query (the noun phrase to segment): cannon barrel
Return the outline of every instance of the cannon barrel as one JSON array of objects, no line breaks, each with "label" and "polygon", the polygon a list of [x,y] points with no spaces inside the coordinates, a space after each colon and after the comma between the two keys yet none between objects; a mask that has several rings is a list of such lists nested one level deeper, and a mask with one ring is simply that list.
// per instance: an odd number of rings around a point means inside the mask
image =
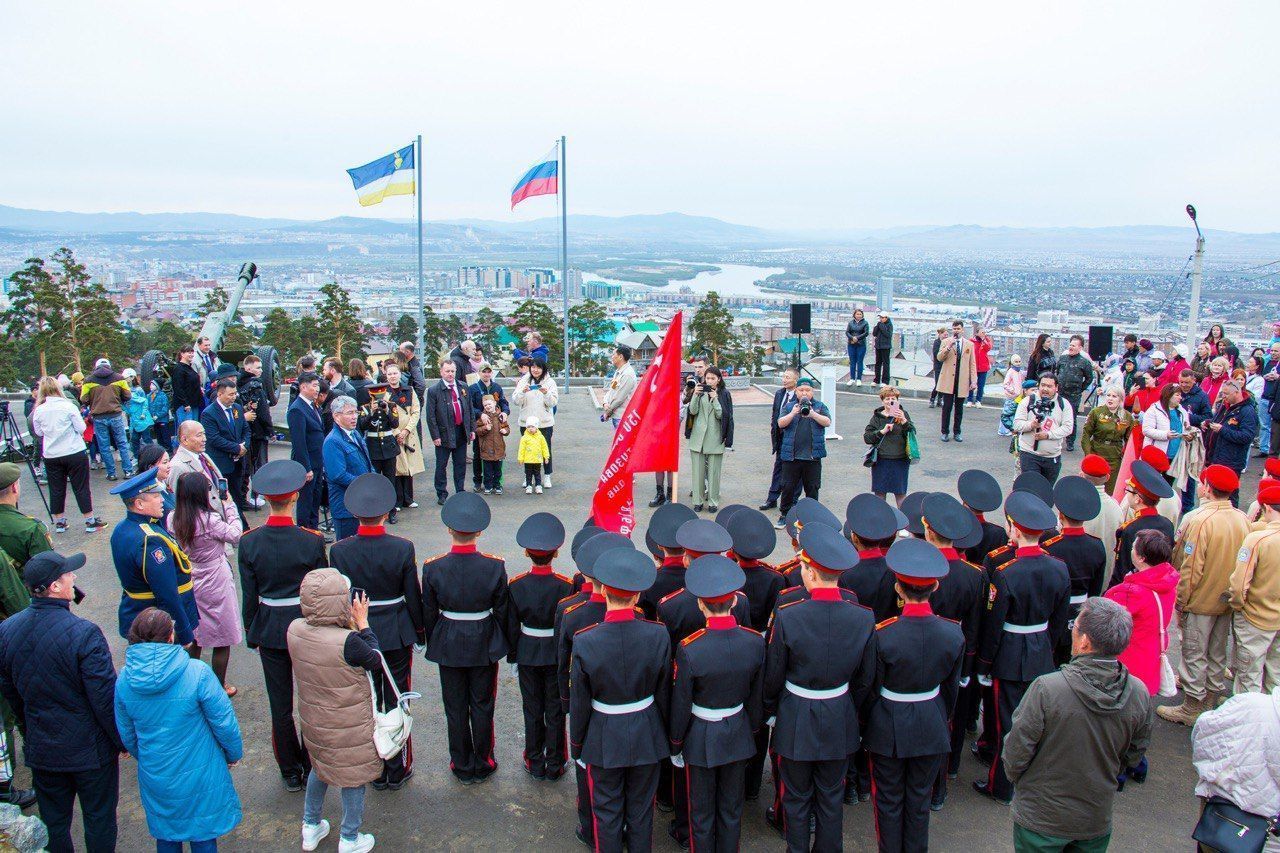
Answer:
[{"label": "cannon barrel", "polygon": [[229,295],[227,309],[220,314],[212,314],[205,320],[199,336],[209,338],[215,351],[221,348],[226,328],[230,320],[234,317],[246,289],[258,275],[256,264],[252,262],[245,262],[241,267],[236,285]]}]

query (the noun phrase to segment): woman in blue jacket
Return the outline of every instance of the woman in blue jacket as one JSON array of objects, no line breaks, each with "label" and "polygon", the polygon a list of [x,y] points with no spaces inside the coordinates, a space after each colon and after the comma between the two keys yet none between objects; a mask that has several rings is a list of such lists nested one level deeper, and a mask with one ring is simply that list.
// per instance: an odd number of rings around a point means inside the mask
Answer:
[{"label": "woman in blue jacket", "polygon": [[140,793],[149,829],[156,842],[158,853],[181,853],[185,841],[193,853],[209,853],[217,850],[217,838],[231,831],[241,820],[241,807],[228,769],[240,761],[243,751],[240,730],[229,699],[210,668],[174,643],[173,620],[164,611],[149,607],[137,616],[128,634],[129,648],[116,685],[115,710],[117,725],[124,746],[137,761]]}]

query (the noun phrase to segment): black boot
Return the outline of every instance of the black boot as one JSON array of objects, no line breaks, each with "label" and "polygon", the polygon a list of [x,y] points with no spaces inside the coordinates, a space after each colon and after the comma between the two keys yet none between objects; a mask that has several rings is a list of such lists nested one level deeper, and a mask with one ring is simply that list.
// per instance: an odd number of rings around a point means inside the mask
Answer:
[{"label": "black boot", "polygon": [[667,501],[667,497],[665,491],[660,489],[657,492],[654,498],[649,502],[648,506],[651,508],[655,508],[661,506]]}]

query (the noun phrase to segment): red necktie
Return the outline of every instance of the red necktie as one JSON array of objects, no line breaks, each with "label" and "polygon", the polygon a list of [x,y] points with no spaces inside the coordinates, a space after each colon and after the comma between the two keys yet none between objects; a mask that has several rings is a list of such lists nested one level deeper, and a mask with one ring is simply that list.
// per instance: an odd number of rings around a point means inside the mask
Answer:
[{"label": "red necktie", "polygon": [[456,387],[457,386],[451,383],[450,388],[454,415],[455,425],[461,426],[462,422],[462,413]]}]

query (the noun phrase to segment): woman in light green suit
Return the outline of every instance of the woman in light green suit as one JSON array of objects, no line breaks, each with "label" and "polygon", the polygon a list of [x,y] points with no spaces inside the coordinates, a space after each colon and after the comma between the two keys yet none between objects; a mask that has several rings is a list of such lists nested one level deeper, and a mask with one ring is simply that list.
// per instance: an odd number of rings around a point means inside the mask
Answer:
[{"label": "woman in light green suit", "polygon": [[717,512],[720,499],[720,483],[723,457],[726,449],[733,446],[733,402],[724,384],[722,372],[717,367],[708,367],[701,383],[697,386],[689,403],[685,432],[691,454],[694,503],[694,510],[700,512],[706,506],[711,513]]}]

